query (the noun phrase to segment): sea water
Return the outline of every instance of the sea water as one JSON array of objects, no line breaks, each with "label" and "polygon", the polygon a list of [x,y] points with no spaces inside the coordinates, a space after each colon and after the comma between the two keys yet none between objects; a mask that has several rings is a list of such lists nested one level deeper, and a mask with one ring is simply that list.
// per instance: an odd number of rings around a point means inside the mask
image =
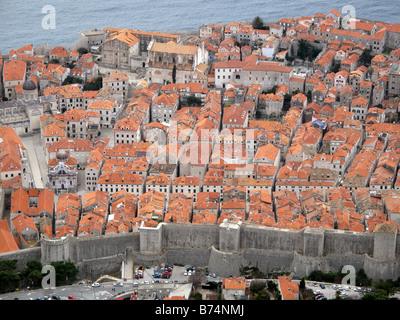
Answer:
[{"label": "sea water", "polygon": [[[375,1],[369,0],[356,1],[340,0],[335,1],[327,0],[300,0],[294,1],[258,0],[153,0],[146,1],[140,0],[110,0],[106,1],[82,0],[63,1],[59,0],[0,0],[0,51],[4,54],[8,54],[9,50],[18,48],[27,44],[38,46],[45,43],[52,46],[59,45],[68,45],[78,40],[79,32],[84,30],[101,29],[106,27],[127,28],[159,32],[163,31],[192,30],[198,30],[199,26],[205,23],[224,23],[246,21],[251,21],[255,16],[259,16],[265,21],[275,21],[281,18],[290,17],[311,16],[316,13],[326,13],[330,10],[335,8],[340,12],[347,6],[352,6],[357,17],[392,23],[400,23],[400,1],[386,0]],[[54,8],[54,29],[44,28],[42,22],[47,13],[41,10],[48,5]]]}]

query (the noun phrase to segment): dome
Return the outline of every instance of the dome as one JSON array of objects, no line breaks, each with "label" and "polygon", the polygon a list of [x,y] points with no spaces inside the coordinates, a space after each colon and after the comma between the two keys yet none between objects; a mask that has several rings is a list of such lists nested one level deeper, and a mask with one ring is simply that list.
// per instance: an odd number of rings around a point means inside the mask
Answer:
[{"label": "dome", "polygon": [[67,161],[69,157],[67,153],[62,151],[60,151],[56,156],[57,161],[59,162],[62,161],[60,162],[65,162]]},{"label": "dome", "polygon": [[24,89],[22,90],[36,90],[37,88],[37,87],[34,81],[30,79],[30,80],[25,81],[22,88]]}]

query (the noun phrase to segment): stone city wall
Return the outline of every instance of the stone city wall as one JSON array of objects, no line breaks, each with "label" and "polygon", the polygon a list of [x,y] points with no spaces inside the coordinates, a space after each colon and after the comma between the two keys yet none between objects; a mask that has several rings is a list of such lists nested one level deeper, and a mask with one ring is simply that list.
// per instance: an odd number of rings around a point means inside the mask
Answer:
[{"label": "stone city wall", "polygon": [[70,237],[58,240],[41,239],[41,248],[27,249],[0,255],[0,259],[18,259],[21,266],[29,260],[41,260],[43,265],[55,261],[68,261],[76,263],[82,277],[89,277],[116,272],[121,269],[121,264],[126,258],[126,250],[129,249],[135,265],[156,265],[161,263],[190,264],[196,267],[208,267],[209,272],[214,272],[222,276],[239,275],[241,266],[256,266],[263,272],[267,273],[275,271],[294,272],[299,275],[307,275],[314,270],[338,272],[344,265],[352,265],[357,270],[363,268],[369,277],[375,280],[384,279],[397,279],[400,275],[399,244],[397,234],[371,233],[360,233],[345,231],[306,228],[300,231],[288,230],[245,224],[225,222],[218,225],[204,225],[169,223],[161,223],[155,228],[140,228],[139,232],[125,234],[78,238]]},{"label": "stone city wall", "polygon": [[39,247],[35,247],[33,248],[29,248],[21,250],[4,253],[0,253],[0,261],[5,260],[17,260],[16,271],[18,272],[24,270],[26,267],[26,263],[29,261],[33,260],[40,261],[41,259],[41,248]]}]

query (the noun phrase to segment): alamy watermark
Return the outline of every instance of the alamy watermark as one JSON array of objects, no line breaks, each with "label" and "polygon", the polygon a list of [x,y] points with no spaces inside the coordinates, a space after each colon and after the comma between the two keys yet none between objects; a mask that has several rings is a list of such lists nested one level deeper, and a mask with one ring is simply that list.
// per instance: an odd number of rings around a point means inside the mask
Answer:
[{"label": "alamy watermark", "polygon": [[41,13],[46,15],[42,18],[42,28],[46,30],[52,29],[56,29],[56,10],[54,6],[50,5],[47,5],[43,7]]},{"label": "alamy watermark", "polygon": [[42,274],[46,274],[43,278],[41,284],[43,289],[55,289],[56,285],[56,271],[54,267],[50,265],[44,265],[42,269]]},{"label": "alamy watermark", "polygon": [[355,286],[356,284],[356,271],[354,266],[350,265],[344,265],[341,271],[342,274],[346,274],[347,272],[347,275],[343,277],[342,282],[343,285],[348,285]]},{"label": "alamy watermark", "polygon": [[355,25],[356,11],[354,6],[350,5],[345,5],[347,6],[343,6],[341,10],[341,16],[342,22],[341,24],[343,29],[347,30],[351,29],[355,29]]}]

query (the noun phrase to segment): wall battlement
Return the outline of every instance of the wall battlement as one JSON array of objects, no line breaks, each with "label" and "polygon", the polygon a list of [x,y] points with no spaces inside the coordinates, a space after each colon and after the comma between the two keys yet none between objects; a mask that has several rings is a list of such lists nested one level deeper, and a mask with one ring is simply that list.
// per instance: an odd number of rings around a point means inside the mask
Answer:
[{"label": "wall battlement", "polygon": [[[238,275],[241,267],[250,265],[259,267],[260,271],[267,273],[278,270],[286,272],[294,272],[299,275],[307,275],[314,270],[338,272],[343,265],[353,265],[357,270],[363,268],[369,277],[375,280],[384,279],[397,279],[400,275],[400,244],[397,235],[397,230],[377,227],[375,233],[361,233],[339,230],[318,229],[306,228],[298,231],[225,221],[218,225],[209,225],[161,223],[155,228],[141,227],[138,232],[122,234],[80,238],[68,237],[58,240],[42,239],[40,252],[42,264],[47,264],[53,261],[69,261],[78,264],[85,273],[90,275],[107,272],[104,268],[95,265],[107,258],[124,256],[127,249],[131,250],[135,264],[157,264],[161,262],[188,264],[201,267],[208,267],[209,272],[214,272],[223,276]],[[8,256],[16,257],[16,252],[8,254],[1,254],[0,259],[7,259]],[[22,258],[24,250],[20,250]]]}]

